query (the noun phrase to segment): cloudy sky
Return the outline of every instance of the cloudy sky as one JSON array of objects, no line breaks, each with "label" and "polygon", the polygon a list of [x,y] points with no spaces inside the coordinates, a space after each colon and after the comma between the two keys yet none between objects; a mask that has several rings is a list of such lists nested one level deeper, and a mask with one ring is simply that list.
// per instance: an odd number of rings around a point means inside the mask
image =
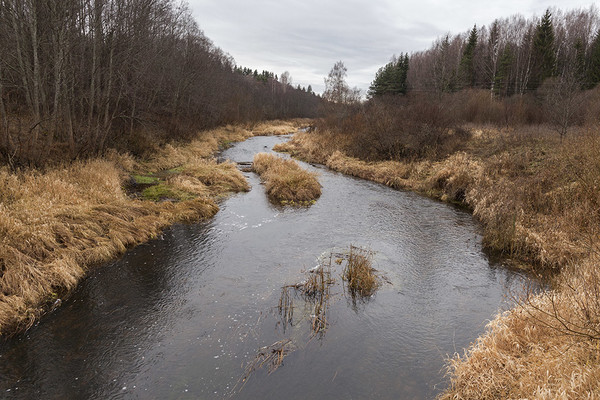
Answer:
[{"label": "cloudy sky", "polygon": [[449,32],[454,34],[466,31],[474,25],[489,25],[495,18],[506,17],[519,13],[527,17],[542,15],[547,7],[557,7],[565,11],[580,7],[589,8],[594,0],[557,0],[553,2],[538,0],[415,0],[258,0],[250,1],[228,0],[187,0],[200,27],[215,44],[234,57],[238,65],[254,69],[271,71],[279,75],[286,70],[290,72],[293,85],[312,86],[317,93],[324,89],[323,80],[335,62],[342,59],[348,69],[348,84],[366,90],[379,67],[387,63],[393,54],[427,49],[438,36]]}]

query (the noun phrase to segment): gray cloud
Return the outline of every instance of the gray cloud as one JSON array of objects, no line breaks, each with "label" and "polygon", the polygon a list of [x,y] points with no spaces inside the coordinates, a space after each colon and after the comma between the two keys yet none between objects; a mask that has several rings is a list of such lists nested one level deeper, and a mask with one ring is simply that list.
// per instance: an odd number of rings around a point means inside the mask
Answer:
[{"label": "gray cloud", "polygon": [[342,59],[348,69],[348,84],[366,90],[379,67],[383,65],[395,54],[427,49],[434,39],[447,32],[456,33],[464,32],[475,24],[479,26],[488,24],[496,18],[505,17],[519,13],[527,17],[542,14],[547,7],[555,6],[565,10],[582,7],[588,7],[593,3],[576,0],[558,0],[551,3],[540,0],[505,0],[501,1],[443,0],[398,1],[388,0],[350,0],[344,1],[318,0],[259,0],[255,1],[213,0],[189,0],[189,4],[200,27],[215,44],[233,56],[239,65],[260,70],[268,70],[280,75],[283,71],[289,71],[295,84],[306,86],[311,84],[318,93],[324,89],[323,80],[335,62]]}]

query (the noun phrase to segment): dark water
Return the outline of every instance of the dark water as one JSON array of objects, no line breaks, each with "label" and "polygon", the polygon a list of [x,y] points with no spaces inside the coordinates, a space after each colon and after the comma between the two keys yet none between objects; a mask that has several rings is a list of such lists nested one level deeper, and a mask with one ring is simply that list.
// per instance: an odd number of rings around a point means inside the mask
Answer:
[{"label": "dark water", "polygon": [[[270,205],[255,174],[246,173],[253,190],[224,200],[216,217],[206,223],[175,226],[156,240],[131,250],[120,260],[94,271],[65,304],[22,337],[0,344],[0,398],[97,399],[217,399],[230,397],[244,399],[425,399],[435,397],[447,384],[443,371],[445,356],[460,352],[484,330],[485,323],[506,304],[507,291],[518,288],[526,278],[490,261],[482,250],[479,227],[468,213],[411,193],[395,191],[381,185],[318,169],[324,194],[311,208],[281,208]],[[316,266],[319,256],[348,249],[351,244],[375,250],[374,265],[388,280],[369,301],[354,303],[339,287],[330,301],[329,326],[323,337],[311,337],[309,312],[299,297],[295,299],[294,325],[284,330],[276,310],[282,286],[303,280],[303,270]],[[235,386],[259,348],[287,338],[292,339],[297,348],[273,374],[265,368],[256,371],[241,390]],[[225,156],[237,161],[250,161],[255,152],[267,150],[284,138],[256,137],[227,150]]]}]

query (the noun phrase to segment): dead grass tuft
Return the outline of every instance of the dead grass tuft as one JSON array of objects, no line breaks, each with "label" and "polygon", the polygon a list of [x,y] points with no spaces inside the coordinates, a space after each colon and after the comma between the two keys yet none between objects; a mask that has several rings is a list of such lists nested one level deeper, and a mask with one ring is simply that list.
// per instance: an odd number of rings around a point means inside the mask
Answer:
[{"label": "dead grass tuft", "polygon": [[369,297],[373,295],[377,289],[379,284],[375,271],[372,265],[373,252],[362,248],[351,246],[348,260],[343,273],[343,278],[347,283],[349,292],[352,296]]},{"label": "dead grass tuft", "polygon": [[251,127],[251,130],[255,136],[259,136],[282,135],[291,134],[297,132],[300,127],[308,125],[311,120],[299,119],[297,120],[285,120],[287,121],[275,120],[266,122],[262,122],[255,125]]},{"label": "dead grass tuft", "polygon": [[309,172],[303,169],[293,160],[285,160],[272,154],[264,153],[259,153],[254,157],[253,166],[253,170],[260,175],[265,184],[267,193],[272,200],[281,203],[295,203],[306,204],[317,199],[321,194],[321,187],[314,173]]}]

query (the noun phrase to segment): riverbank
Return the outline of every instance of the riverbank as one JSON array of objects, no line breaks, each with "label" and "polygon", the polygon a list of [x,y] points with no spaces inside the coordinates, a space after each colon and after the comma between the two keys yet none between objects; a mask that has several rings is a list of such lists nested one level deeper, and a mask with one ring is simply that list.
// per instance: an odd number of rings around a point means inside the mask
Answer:
[{"label": "riverbank", "polygon": [[59,305],[64,297],[77,285],[89,269],[113,259],[130,247],[154,238],[164,228],[177,222],[190,222],[212,217],[219,209],[217,202],[219,198],[231,192],[248,190],[248,183],[233,163],[217,163],[213,155],[230,142],[241,141],[256,135],[292,133],[305,123],[305,119],[291,122],[275,121],[252,126],[231,126],[198,133],[190,142],[169,144],[152,150],[145,159],[137,159],[128,154],[108,153],[103,157],[51,168],[44,171],[34,170],[11,171],[6,167],[0,169],[0,335],[5,336],[26,330],[34,324],[43,313]]},{"label": "riverbank", "polygon": [[521,131],[467,126],[468,136],[461,139],[461,149],[442,159],[430,160],[426,158],[406,161],[368,162],[347,156],[346,150],[351,147],[353,138],[340,132],[322,131],[296,134],[291,141],[276,148],[308,161],[324,164],[333,170],[382,183],[394,188],[412,190],[469,208],[483,224],[485,246],[520,261],[521,266],[547,276],[562,271],[553,281],[551,290],[541,295],[525,294],[515,308],[498,316],[490,324],[486,333],[464,355],[456,355],[450,363],[451,388],[441,397],[445,399],[530,398],[579,398],[600,394],[599,376],[600,372],[598,345],[600,326],[600,274],[596,257],[600,222],[599,203],[600,162],[597,157],[600,146],[596,128],[583,129],[561,141],[554,132],[543,128],[525,128]]}]

